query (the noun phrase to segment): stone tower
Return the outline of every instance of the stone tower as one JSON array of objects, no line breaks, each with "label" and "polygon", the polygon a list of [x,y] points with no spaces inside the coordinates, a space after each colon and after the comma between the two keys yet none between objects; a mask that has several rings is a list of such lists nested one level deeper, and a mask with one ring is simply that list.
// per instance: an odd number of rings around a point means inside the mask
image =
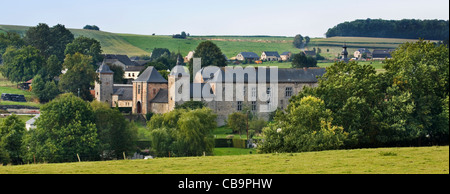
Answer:
[{"label": "stone tower", "polygon": [[168,82],[154,67],[150,66],[135,80],[133,82],[133,101],[132,110],[133,114],[146,114],[151,112],[151,102],[156,96],[162,88],[167,90],[168,86]]},{"label": "stone tower", "polygon": [[113,76],[114,78],[114,72],[109,69],[109,66],[104,63],[103,63],[97,71],[98,76],[100,82],[95,81],[95,99],[96,99],[101,102],[105,102],[109,104],[111,106],[113,90],[114,82]]},{"label": "stone tower", "polygon": [[185,101],[189,101],[190,99],[190,76],[184,66],[183,66],[178,65],[173,68],[171,72],[168,76],[168,103],[169,111],[170,111],[174,110],[177,102],[180,104],[184,102]]}]

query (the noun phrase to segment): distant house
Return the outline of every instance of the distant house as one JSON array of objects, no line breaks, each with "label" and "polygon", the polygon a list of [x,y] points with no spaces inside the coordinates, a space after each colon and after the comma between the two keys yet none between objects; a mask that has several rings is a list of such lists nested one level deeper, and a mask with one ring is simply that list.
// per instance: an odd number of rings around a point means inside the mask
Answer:
[{"label": "distant house", "polygon": [[281,59],[281,60],[285,61],[289,61],[292,56],[292,53],[290,52],[284,52],[280,55]]},{"label": "distant house", "polygon": [[362,48],[358,49],[358,50],[354,52],[354,57],[359,59],[363,58],[364,54],[365,56],[365,58],[372,58],[372,54],[369,49],[363,48]]},{"label": "distant house", "polygon": [[391,53],[391,52],[395,51],[392,49],[381,49],[377,50],[374,50],[372,53],[372,59],[377,60],[385,60],[387,58],[392,58]]},{"label": "distant house", "polygon": [[281,58],[278,52],[270,51],[264,51],[261,56],[261,60],[272,61],[279,61]]},{"label": "distant house", "polygon": [[195,51],[190,51],[186,57],[184,57],[184,63],[187,63],[194,57]]},{"label": "distant house", "polygon": [[307,50],[303,51],[303,53],[307,56],[316,57],[317,53],[316,55],[316,51],[305,51]]},{"label": "distant house", "polygon": [[132,61],[127,55],[123,55],[105,54],[104,59],[102,64],[106,64],[109,66],[113,65],[122,67],[124,71],[124,79],[128,79],[133,80],[138,78],[139,72],[145,69],[145,64],[149,61]]},{"label": "distant house", "polygon": [[250,52],[242,52],[240,53],[236,56],[236,58],[237,60],[242,61],[248,60],[253,61],[259,60],[260,58],[256,53]]},{"label": "distant house", "polygon": [[31,119],[27,121],[26,122],[26,130],[29,131],[31,129],[35,129],[36,127],[35,123],[38,118],[39,118],[40,114],[37,115]]}]

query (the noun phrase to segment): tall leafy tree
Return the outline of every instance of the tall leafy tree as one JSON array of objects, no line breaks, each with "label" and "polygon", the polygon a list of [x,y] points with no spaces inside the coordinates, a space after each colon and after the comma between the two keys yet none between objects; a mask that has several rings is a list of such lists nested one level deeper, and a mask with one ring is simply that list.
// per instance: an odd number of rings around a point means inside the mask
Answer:
[{"label": "tall leafy tree", "polygon": [[74,41],[74,35],[67,29],[66,29],[64,25],[58,24],[57,25],[52,27],[50,31],[52,38],[52,44],[49,50],[50,54],[49,56],[54,55],[58,58],[58,60],[62,62],[63,61],[65,57],[65,53],[64,52],[66,48],[66,45]]},{"label": "tall leafy tree", "polygon": [[417,135],[425,139],[427,137],[434,142],[448,142],[448,138],[449,132],[447,127],[441,126],[445,119],[439,116],[443,111],[443,103],[448,96],[449,92],[449,49],[444,45],[438,46],[428,41],[421,40],[413,43],[406,43],[402,45],[392,54],[393,58],[386,61],[385,67],[387,80],[390,88],[395,88],[398,92],[388,96],[388,99],[395,98],[407,94],[415,106],[410,114],[413,118],[409,124],[415,126],[418,134]]},{"label": "tall leafy tree", "polygon": [[304,37],[301,35],[299,34],[295,36],[294,39],[293,44],[295,48],[303,48],[303,46],[304,42],[303,44]]},{"label": "tall leafy tree", "polygon": [[88,103],[72,94],[64,94],[41,107],[41,114],[36,123],[37,128],[30,132],[25,144],[29,149],[27,155],[28,162],[33,162],[33,157],[39,162],[48,162],[52,163],[67,162],[73,162],[78,161],[77,154],[83,160],[99,160],[98,147],[98,138],[94,115],[91,107]]},{"label": "tall leafy tree", "polygon": [[0,33],[0,64],[2,61],[2,55],[6,52],[6,48],[7,48],[10,46],[17,48],[20,48],[25,45],[25,44],[24,40],[20,37],[20,35],[14,32],[7,32],[5,33]]},{"label": "tall leafy tree", "polygon": [[52,55],[55,55],[61,62],[65,57],[64,52],[66,45],[74,40],[74,35],[70,31],[66,29],[64,25],[58,24],[51,28],[47,24],[41,23],[36,26],[37,27],[32,27],[27,30],[25,38],[24,38],[27,44],[37,48],[46,59]]},{"label": "tall leafy tree", "polygon": [[8,47],[5,52],[3,56],[3,65],[1,69],[3,76],[7,77],[9,81],[16,82],[23,82],[27,81],[31,79],[36,75],[37,75],[39,71],[43,66],[45,62],[44,58],[40,55],[39,50],[31,46],[27,46],[19,49],[12,47]]},{"label": "tall leafy tree", "polygon": [[0,164],[10,164],[8,163],[16,164],[21,164],[23,161],[24,151],[22,144],[22,140],[25,133],[25,123],[19,119],[19,117],[15,115],[11,115],[2,121],[0,121]]},{"label": "tall leafy tree", "polygon": [[91,105],[95,119],[95,123],[97,127],[97,131],[99,142],[99,151],[101,154],[103,159],[110,159],[119,158],[123,157],[123,153],[132,154],[136,149],[135,142],[137,139],[137,132],[135,128],[133,128],[131,124],[127,122],[119,110],[114,108],[111,108],[108,104],[96,101],[92,101]]},{"label": "tall leafy tree", "polygon": [[100,42],[95,39],[82,36],[81,36],[79,37],[78,37],[66,46],[64,53],[66,55],[72,55],[78,52],[84,55],[87,55],[92,57],[92,63],[90,63],[94,66],[98,63],[102,61],[103,59],[102,53],[101,46]]},{"label": "tall leafy tree", "polygon": [[318,98],[310,96],[306,96],[296,103],[290,104],[286,113],[278,112],[273,123],[269,124],[269,126],[262,130],[265,140],[258,148],[262,153],[279,152],[292,152],[315,151],[337,149],[342,147],[349,133],[344,132],[343,128],[332,124],[333,119],[331,110],[327,109],[326,108],[324,101]]},{"label": "tall leafy tree", "polygon": [[63,66],[68,69],[66,73],[60,76],[60,80],[59,85],[60,90],[64,92],[70,92],[78,96],[78,91],[80,92],[80,96],[82,99],[92,101],[93,97],[90,92],[90,89],[94,83],[96,79],[98,79],[97,75],[93,66],[92,65],[92,57],[78,53],[71,55],[67,55],[65,60]]}]

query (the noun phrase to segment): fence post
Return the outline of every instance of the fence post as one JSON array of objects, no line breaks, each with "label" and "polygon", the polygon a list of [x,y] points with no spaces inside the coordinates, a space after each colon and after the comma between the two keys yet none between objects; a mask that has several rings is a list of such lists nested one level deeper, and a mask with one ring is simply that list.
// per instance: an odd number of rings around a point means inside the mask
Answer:
[{"label": "fence post", "polygon": [[77,152],[77,157],[79,162],[81,162],[80,158],[78,153]]},{"label": "fence post", "polygon": [[124,151],[123,154],[124,160],[126,160],[126,156]]}]

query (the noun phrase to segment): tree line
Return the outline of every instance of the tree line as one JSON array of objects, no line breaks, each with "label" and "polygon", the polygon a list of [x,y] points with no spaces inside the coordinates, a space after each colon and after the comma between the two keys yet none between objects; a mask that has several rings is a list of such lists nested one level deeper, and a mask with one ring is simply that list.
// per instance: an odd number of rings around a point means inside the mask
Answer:
[{"label": "tree line", "polygon": [[[32,90],[41,102],[47,102],[53,99],[58,95],[62,93],[69,92],[79,95],[86,100],[92,100],[90,89],[98,78],[95,72],[97,63],[103,60],[101,45],[97,40],[81,36],[77,38],[66,28],[60,24],[50,27],[46,24],[42,23],[34,27],[29,28],[23,38],[15,32],[8,32],[5,34],[0,34],[0,55],[3,64],[0,69],[1,74],[12,82],[18,83],[27,81],[33,79]],[[61,74],[63,70],[67,70],[65,74]]]},{"label": "tree line", "polygon": [[109,160],[123,158],[124,151],[128,156],[136,151],[137,129],[129,122],[124,118],[118,109],[112,108],[107,104],[96,101],[89,103],[69,93],[59,96],[55,99],[41,107],[41,115],[36,121],[36,128],[29,131],[25,131],[25,123],[19,119],[16,115],[9,116],[0,123],[0,164],[16,164],[49,162],[50,163],[73,162],[78,161],[78,157],[85,161]]},{"label": "tree line", "polygon": [[402,146],[448,145],[449,141],[449,49],[444,45],[437,46],[430,42],[422,40],[414,43],[405,43],[392,53],[392,59],[386,60],[384,68],[387,72],[377,73],[372,65],[361,65],[356,62],[337,62],[328,68],[323,77],[319,78],[318,88],[306,88],[297,95],[292,97],[289,105],[285,111],[278,111],[273,122],[263,130],[265,141],[259,146],[259,150],[264,153],[279,152],[291,152],[314,151],[334,149],[341,149]]},{"label": "tree line", "polygon": [[449,38],[449,20],[419,20],[413,19],[393,20],[371,19],[370,18],[365,20],[357,20],[350,22],[345,22],[329,29],[325,34],[327,38],[331,37],[340,36],[365,37],[390,38],[417,39],[421,38],[429,40],[445,40]]}]

